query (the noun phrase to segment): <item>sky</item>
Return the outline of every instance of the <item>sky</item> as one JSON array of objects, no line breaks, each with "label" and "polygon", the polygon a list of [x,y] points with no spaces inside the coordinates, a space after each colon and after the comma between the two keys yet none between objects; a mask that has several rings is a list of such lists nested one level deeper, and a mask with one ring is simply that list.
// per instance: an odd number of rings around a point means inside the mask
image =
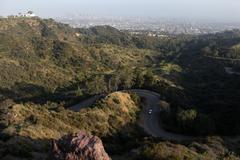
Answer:
[{"label": "sky", "polygon": [[60,17],[73,14],[83,14],[99,16],[107,16],[111,17],[115,16],[122,17],[151,17],[156,18],[160,17],[171,18],[199,19],[214,20],[240,22],[240,0],[0,0],[0,15],[4,16],[14,14],[21,12],[25,12],[31,10],[35,12],[38,16],[45,17]]}]

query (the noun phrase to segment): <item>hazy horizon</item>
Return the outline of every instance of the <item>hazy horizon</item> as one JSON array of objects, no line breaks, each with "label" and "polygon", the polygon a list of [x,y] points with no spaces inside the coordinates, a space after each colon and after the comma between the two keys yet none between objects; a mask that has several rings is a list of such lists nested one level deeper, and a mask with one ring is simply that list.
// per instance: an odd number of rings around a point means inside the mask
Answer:
[{"label": "hazy horizon", "polygon": [[4,16],[13,14],[15,15],[21,12],[25,12],[31,10],[35,12],[38,16],[45,17],[61,17],[72,14],[88,14],[98,16],[109,16],[132,17],[149,17],[158,18],[158,17],[186,19],[201,19],[217,21],[226,22],[240,22],[240,19],[238,15],[240,15],[240,0],[203,0],[199,1],[187,0],[150,0],[146,1],[142,0],[130,0],[132,1],[122,0],[115,1],[109,0],[101,0],[103,1],[95,0],[82,1],[76,0],[53,0],[49,1],[45,0],[37,0],[33,1],[25,0],[1,0],[0,5],[0,15]]}]

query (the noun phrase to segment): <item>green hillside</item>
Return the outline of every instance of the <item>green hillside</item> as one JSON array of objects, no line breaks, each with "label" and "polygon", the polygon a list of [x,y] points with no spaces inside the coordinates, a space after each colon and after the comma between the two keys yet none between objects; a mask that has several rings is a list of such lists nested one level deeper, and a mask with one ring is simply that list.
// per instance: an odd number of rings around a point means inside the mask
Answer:
[{"label": "green hillside", "polygon": [[[19,17],[17,18],[0,18],[0,159],[43,159],[47,157],[52,139],[58,139],[64,135],[83,129],[101,138],[107,151],[113,159],[151,160],[214,159],[239,159],[240,151],[240,119],[239,115],[240,111],[240,62],[239,57],[240,31],[236,30],[213,34],[203,35],[169,35],[165,37],[152,37],[145,35],[132,35],[126,31],[121,31],[109,26],[98,26],[86,29],[82,28],[73,28],[68,25],[56,22],[52,19],[30,18]],[[193,140],[180,142],[174,141],[168,142],[163,139],[150,136],[139,126],[141,119],[140,111],[145,103],[144,99],[132,93],[116,92],[117,90],[142,89],[153,91],[160,94],[161,99],[171,104],[167,110],[163,110],[159,116],[159,122],[167,131],[197,137]],[[108,95],[90,107],[77,112],[69,111],[69,107],[85,99],[100,94]]]},{"label": "green hillside", "polygon": [[[98,40],[94,40],[94,36],[89,35],[86,30],[84,34],[79,31],[79,29],[74,29],[66,25],[58,23],[52,20],[44,20],[37,18],[9,18],[9,19],[0,19],[0,66],[1,70],[0,85],[1,83],[2,96],[14,98],[12,93],[8,92],[19,90],[28,90],[28,86],[36,88],[40,95],[43,90],[43,94],[52,93],[63,88],[68,87],[85,79],[98,75],[110,75],[120,67],[126,66],[130,69],[136,67],[144,67],[153,62],[153,57],[157,52],[153,50],[145,49],[145,50],[130,46],[125,46],[108,43],[98,42]],[[100,34],[99,37],[106,32],[106,28],[105,30],[96,32],[95,34]],[[93,42],[84,42],[88,38],[93,39]],[[116,35],[110,31],[109,32],[110,36],[114,37]],[[20,93],[16,93],[16,96],[24,96]],[[119,35],[122,33],[117,31]]]}]

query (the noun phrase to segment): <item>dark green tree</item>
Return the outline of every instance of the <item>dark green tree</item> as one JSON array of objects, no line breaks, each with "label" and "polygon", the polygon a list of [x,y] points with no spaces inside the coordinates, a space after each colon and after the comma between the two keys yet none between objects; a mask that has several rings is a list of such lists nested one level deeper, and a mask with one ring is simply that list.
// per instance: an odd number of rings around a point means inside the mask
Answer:
[{"label": "dark green tree", "polygon": [[107,84],[106,84],[104,76],[100,75],[102,76],[97,76],[92,78],[86,82],[86,86],[89,94],[93,95],[96,94],[106,93],[107,91]]}]

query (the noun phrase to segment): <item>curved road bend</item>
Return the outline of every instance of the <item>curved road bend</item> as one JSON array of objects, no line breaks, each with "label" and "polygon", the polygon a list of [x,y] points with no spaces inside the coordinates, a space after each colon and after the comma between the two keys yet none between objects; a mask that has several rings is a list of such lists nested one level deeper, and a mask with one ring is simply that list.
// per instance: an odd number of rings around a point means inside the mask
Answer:
[{"label": "curved road bend", "polygon": [[[154,137],[157,137],[169,140],[181,141],[185,140],[189,140],[193,139],[193,137],[187,136],[182,135],[173,133],[166,131],[160,126],[159,119],[161,108],[159,105],[160,99],[160,95],[154,92],[146,90],[130,90],[132,91],[139,95],[141,97],[145,97],[147,102],[147,106],[146,104],[142,111],[143,119],[143,126],[146,132]],[[150,115],[149,112],[150,108],[152,111],[152,113]]]},{"label": "curved road bend", "polygon": [[77,112],[84,108],[87,108],[94,104],[94,102],[95,102],[103,96],[101,95],[97,95],[95,96],[94,96],[77,104],[69,108],[71,110]]},{"label": "curved road bend", "polygon": [[[157,137],[162,138],[168,140],[181,141],[185,140],[189,140],[193,139],[193,137],[187,136],[182,135],[173,133],[166,131],[160,126],[159,121],[159,115],[161,110],[159,105],[160,99],[160,95],[154,92],[146,90],[134,89],[133,90],[129,90],[140,96],[145,98],[147,103],[144,107],[141,114],[143,119],[143,123],[142,125],[144,129],[146,132],[154,137]],[[70,109],[74,111],[78,111],[84,108],[91,106],[95,101],[101,97],[102,96],[95,96],[82,102],[70,108]],[[150,108],[152,111],[152,113],[150,115],[149,112]]]}]

